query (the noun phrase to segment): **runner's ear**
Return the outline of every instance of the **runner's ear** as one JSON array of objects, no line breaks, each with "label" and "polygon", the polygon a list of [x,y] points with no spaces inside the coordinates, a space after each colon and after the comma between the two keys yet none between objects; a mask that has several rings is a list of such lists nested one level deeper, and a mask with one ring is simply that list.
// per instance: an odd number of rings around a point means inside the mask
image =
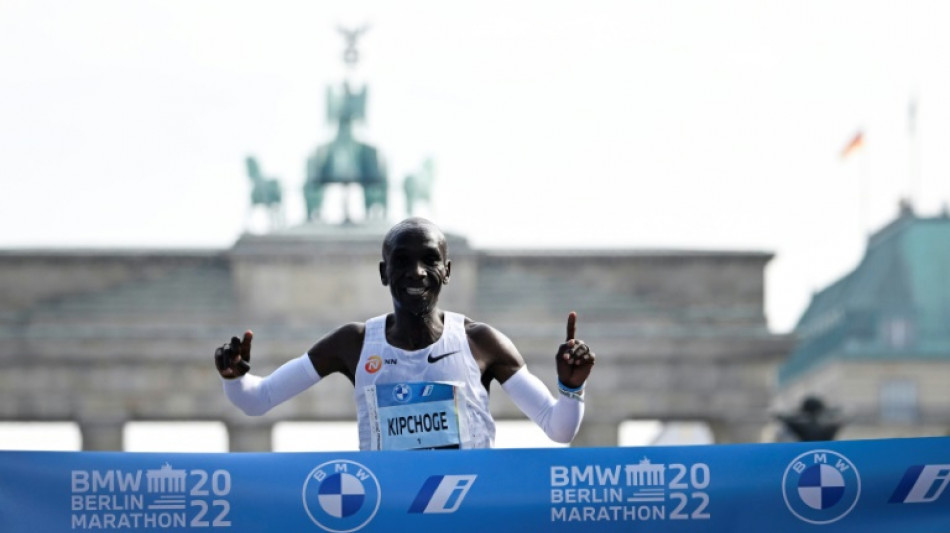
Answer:
[{"label": "runner's ear", "polygon": [[388,286],[388,278],[386,272],[386,261],[379,261],[379,270],[381,281],[383,286]]}]

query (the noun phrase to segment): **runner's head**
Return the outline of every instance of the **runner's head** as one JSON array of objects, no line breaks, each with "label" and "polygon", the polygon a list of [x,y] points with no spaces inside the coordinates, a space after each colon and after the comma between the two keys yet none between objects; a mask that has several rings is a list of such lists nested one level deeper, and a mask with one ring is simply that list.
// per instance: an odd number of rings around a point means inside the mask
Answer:
[{"label": "runner's head", "polygon": [[440,229],[432,222],[421,218],[409,218],[393,226],[384,238],[382,249],[382,260],[379,265],[381,278],[383,285],[389,286],[395,308],[420,316],[435,311],[442,286],[448,283],[452,263],[448,260],[446,238]]}]

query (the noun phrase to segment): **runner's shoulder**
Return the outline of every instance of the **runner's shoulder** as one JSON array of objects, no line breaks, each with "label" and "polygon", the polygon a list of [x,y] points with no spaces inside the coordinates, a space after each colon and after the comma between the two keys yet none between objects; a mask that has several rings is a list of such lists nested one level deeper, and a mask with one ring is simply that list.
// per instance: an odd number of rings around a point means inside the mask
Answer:
[{"label": "runner's shoulder", "polygon": [[508,346],[512,344],[509,338],[498,329],[484,322],[479,322],[466,318],[465,325],[466,335],[470,343],[490,350],[494,351],[501,346]]},{"label": "runner's shoulder", "polygon": [[494,375],[499,375],[497,364],[507,367],[520,368],[524,363],[523,358],[514,344],[505,334],[487,323],[477,322],[466,319],[465,326],[467,337],[474,356],[481,363],[483,372],[490,372]]},{"label": "runner's shoulder", "polygon": [[475,321],[467,317],[466,316],[464,324],[466,335],[471,341],[484,341],[496,337],[502,333],[487,323]]},{"label": "runner's shoulder", "polygon": [[319,339],[311,350],[312,354],[317,353],[341,357],[353,353],[359,354],[365,335],[365,324],[358,322],[352,322],[340,326]]},{"label": "runner's shoulder", "polygon": [[315,343],[308,352],[312,363],[319,374],[323,376],[336,372],[342,372],[352,379],[355,374],[354,370],[359,358],[365,333],[365,323],[352,322],[341,326],[327,334]]}]

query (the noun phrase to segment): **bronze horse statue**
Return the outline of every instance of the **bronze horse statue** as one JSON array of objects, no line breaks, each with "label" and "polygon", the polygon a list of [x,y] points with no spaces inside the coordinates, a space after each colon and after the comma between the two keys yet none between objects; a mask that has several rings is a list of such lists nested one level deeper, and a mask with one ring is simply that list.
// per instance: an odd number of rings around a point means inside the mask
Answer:
[{"label": "bronze horse statue", "polygon": [[248,176],[252,183],[251,200],[251,209],[255,206],[263,206],[268,213],[272,228],[282,225],[282,189],[280,183],[277,179],[263,176],[256,158],[248,155],[245,160]]},{"label": "bronze horse statue", "polygon": [[434,163],[431,158],[426,158],[421,166],[417,171],[406,176],[403,183],[403,188],[405,196],[407,216],[413,216],[418,214],[417,211],[418,206],[423,203],[431,206],[432,198],[432,189],[435,176]]}]

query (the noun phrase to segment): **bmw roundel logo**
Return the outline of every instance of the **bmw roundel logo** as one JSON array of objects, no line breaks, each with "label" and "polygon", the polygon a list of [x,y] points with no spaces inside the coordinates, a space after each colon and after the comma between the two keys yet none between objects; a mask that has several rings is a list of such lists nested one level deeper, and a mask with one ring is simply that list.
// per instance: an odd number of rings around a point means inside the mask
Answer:
[{"label": "bmw roundel logo", "polygon": [[412,390],[408,384],[398,384],[393,389],[393,395],[394,399],[400,402],[405,402],[411,399],[412,395]]},{"label": "bmw roundel logo", "polygon": [[336,460],[321,464],[312,470],[304,483],[303,492],[303,505],[308,515],[315,524],[327,531],[334,533],[346,533],[359,530],[372,520],[379,508],[381,491],[378,480],[372,472],[362,464],[347,460]]},{"label": "bmw roundel logo", "polygon": [[792,460],[786,469],[783,478],[783,496],[788,509],[798,518],[811,524],[826,524],[834,522],[846,516],[856,506],[861,490],[860,476],[854,464],[844,456],[831,450],[814,450],[802,454]]}]

